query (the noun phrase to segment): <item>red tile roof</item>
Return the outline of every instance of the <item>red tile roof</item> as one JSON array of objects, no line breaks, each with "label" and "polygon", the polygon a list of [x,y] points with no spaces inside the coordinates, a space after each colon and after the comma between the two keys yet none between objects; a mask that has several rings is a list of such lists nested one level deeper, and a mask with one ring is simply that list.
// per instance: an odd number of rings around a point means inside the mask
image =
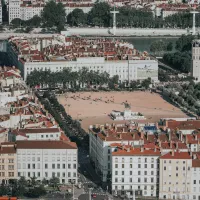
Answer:
[{"label": "red tile roof", "polygon": [[189,153],[190,152],[176,152],[175,151],[173,156],[172,154],[174,153],[171,152],[168,153],[160,157],[160,159],[192,159]]},{"label": "red tile roof", "polygon": [[194,120],[182,121],[168,120],[167,125],[168,123],[167,127],[171,129],[188,130],[199,129],[200,127],[200,120]]},{"label": "red tile roof", "polygon": [[143,150],[142,152],[141,148],[134,148],[128,147],[130,148],[130,152],[127,147],[126,145],[124,149],[118,148],[116,152],[112,152],[112,156],[139,156],[137,155],[146,156],[160,156],[160,152],[159,150],[153,151],[155,150],[151,150],[143,149]]},{"label": "red tile roof", "polygon": [[52,140],[44,141],[29,141],[25,140],[27,141],[16,141],[17,147],[17,149],[77,149],[76,143],[72,142],[62,141],[50,141]]},{"label": "red tile roof", "polygon": [[192,167],[196,168],[200,167],[200,160],[196,159],[194,160],[192,160]]}]

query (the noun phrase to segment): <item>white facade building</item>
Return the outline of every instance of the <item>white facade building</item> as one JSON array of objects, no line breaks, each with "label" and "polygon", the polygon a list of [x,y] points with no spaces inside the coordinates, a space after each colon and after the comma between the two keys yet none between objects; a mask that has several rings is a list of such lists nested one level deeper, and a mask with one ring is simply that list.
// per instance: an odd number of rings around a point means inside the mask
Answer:
[{"label": "white facade building", "polygon": [[195,154],[193,154],[192,166],[191,171],[191,192],[190,199],[193,200],[199,200],[200,198],[200,160],[196,158],[199,156]]},{"label": "white facade building", "polygon": [[54,177],[58,177],[61,183],[73,183],[71,182],[77,183],[78,178],[77,177],[77,167],[78,169],[77,162],[77,149],[76,144],[71,142],[55,141],[16,141],[17,149],[17,161],[18,177],[24,176],[25,178],[36,177],[40,181],[44,178],[48,180]]},{"label": "white facade building", "polygon": [[25,62],[24,67],[24,80],[26,80],[28,74],[35,70],[50,70],[54,72],[63,70],[65,68],[69,68],[73,71],[78,71],[82,69],[84,67],[90,70],[102,72],[107,72],[111,77],[115,75],[119,75],[119,80],[123,82],[123,81],[128,80],[126,81],[137,80],[143,80],[149,78],[150,78],[155,82],[159,81],[158,80],[158,62],[155,60],[133,60],[111,61],[107,61],[102,57],[97,57],[91,58],[93,57],[85,58],[77,58],[77,61],[71,61],[37,62]]},{"label": "white facade building", "polygon": [[16,141],[21,140],[60,140],[61,136],[61,133],[59,129],[57,128],[33,128],[29,129],[18,129],[12,132],[16,133]]},{"label": "white facade building", "polygon": [[[143,143],[140,136],[139,136],[137,131],[132,131],[128,132],[128,128],[121,125],[115,125],[113,128],[110,124],[110,129],[113,129],[113,135],[107,133],[106,129],[109,129],[109,127],[104,127],[104,125],[100,126],[102,127],[92,128],[92,126],[89,130],[89,152],[91,161],[95,164],[95,169],[100,176],[102,181],[105,182],[108,180],[112,172],[112,152],[116,147],[117,143],[119,145],[123,142],[124,145],[130,144],[138,146],[142,145]],[[97,130],[97,132],[94,131]]]},{"label": "white facade building", "polygon": [[40,16],[41,16],[41,11],[43,10],[44,6],[37,5],[33,6],[35,5],[31,6],[21,5],[20,8],[20,18],[23,20],[28,20],[34,17],[35,15]]},{"label": "white facade building", "polygon": [[131,146],[123,146],[123,145],[112,153],[112,190],[113,194],[116,194],[131,197],[133,196],[133,191],[135,194],[135,196],[150,196],[154,197],[158,196],[158,185],[159,181],[158,177],[159,161],[160,152],[156,150],[147,150],[142,147],[140,148],[135,148]]},{"label": "white facade building", "polygon": [[20,18],[21,17],[20,8],[20,0],[9,0],[9,22],[10,24],[12,20],[16,18]]}]

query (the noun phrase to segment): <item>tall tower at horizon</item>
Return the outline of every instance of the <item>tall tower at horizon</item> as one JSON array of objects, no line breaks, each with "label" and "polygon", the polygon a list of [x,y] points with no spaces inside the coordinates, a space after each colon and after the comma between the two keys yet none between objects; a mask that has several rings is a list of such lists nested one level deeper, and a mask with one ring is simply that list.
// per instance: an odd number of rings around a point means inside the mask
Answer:
[{"label": "tall tower at horizon", "polygon": [[192,76],[194,77],[194,81],[196,82],[200,82],[200,40],[194,40],[192,43]]},{"label": "tall tower at horizon", "polygon": [[115,5],[114,7],[114,11],[109,12],[113,14],[113,35],[116,35],[116,14],[117,14],[120,12],[115,10]]},{"label": "tall tower at horizon", "polygon": [[195,19],[195,15],[200,12],[196,11],[190,11],[191,14],[193,14],[193,24],[192,31],[192,35],[196,35],[196,28],[195,25],[196,27]]}]

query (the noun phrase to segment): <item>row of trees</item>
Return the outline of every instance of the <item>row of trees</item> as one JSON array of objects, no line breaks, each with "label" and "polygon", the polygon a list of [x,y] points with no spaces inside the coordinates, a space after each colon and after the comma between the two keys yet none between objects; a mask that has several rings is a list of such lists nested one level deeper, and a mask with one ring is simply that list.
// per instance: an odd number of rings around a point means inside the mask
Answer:
[{"label": "row of trees", "polygon": [[172,51],[173,49],[173,43],[171,42],[166,42],[162,40],[157,40],[153,42],[152,42],[150,47],[150,51],[154,53],[155,54],[159,55],[167,51]]},{"label": "row of trees", "polygon": [[162,88],[164,87],[158,88],[164,91],[171,99],[172,101],[177,103],[181,106],[185,108],[185,109],[194,113],[198,115],[200,115],[200,83],[195,84],[192,80],[189,84],[180,85],[178,84],[174,84],[167,86],[169,87]]},{"label": "row of trees", "polygon": [[53,190],[57,190],[58,189],[59,179],[56,177],[51,178],[48,182],[46,179],[43,179],[40,183],[38,182],[36,177],[32,177],[28,180],[24,179],[26,178],[21,176],[19,180],[15,180],[15,179],[11,181],[10,182],[8,185],[1,184],[0,187],[0,196],[8,195],[13,196],[22,197],[37,198],[39,197],[47,194],[46,190],[44,186],[48,184]]},{"label": "row of trees", "polygon": [[[192,42],[196,37],[192,35],[182,35],[176,42],[176,47],[175,45],[176,52],[172,53],[168,53],[164,54],[163,58],[163,62],[169,65],[175,69],[182,72],[186,73],[190,72],[191,68],[191,63],[192,65],[191,58],[191,52],[192,46],[191,44]],[[197,37],[198,40],[200,38],[199,34]]]},{"label": "row of trees", "polygon": [[[109,12],[114,9],[106,2],[96,2],[93,7],[88,13],[84,13],[82,9],[75,9],[66,17],[65,8],[62,3],[55,4],[57,3],[54,1],[49,1],[45,6],[42,12],[41,17],[35,16],[31,19],[27,21],[23,21],[19,19],[14,19],[12,22],[13,25],[19,27],[19,25],[26,26],[40,27],[39,26],[50,28],[56,27],[57,31],[63,30],[66,23],[72,26],[90,26],[111,27],[113,19],[112,18],[112,14]],[[192,15],[188,12],[180,14],[180,13],[169,16],[164,19],[156,17],[154,17],[153,13],[149,11],[127,7],[118,8],[119,13],[117,16],[117,27],[129,27],[152,28],[164,28],[168,27],[173,28],[179,27],[180,28],[185,28],[192,27]],[[200,19],[197,13],[196,20],[197,26],[200,26]]]},{"label": "row of trees", "polygon": [[[52,72],[49,70],[44,71],[40,70],[40,71],[35,70],[28,75],[26,80],[27,84],[31,87],[39,86],[43,88],[46,87],[60,87],[64,89],[72,89],[76,91],[80,90],[81,88],[96,89],[101,89],[105,90],[107,89],[114,90],[118,90],[127,88],[128,84],[128,82],[119,83],[119,77],[120,76],[116,75],[112,77],[111,78],[107,72],[100,73],[97,71],[90,70],[90,72],[87,68],[83,68],[77,72],[73,71],[72,71],[68,68],[66,68],[61,71],[57,72]],[[132,81],[129,86],[129,89],[135,90],[136,88],[140,88],[142,87],[146,89],[148,88],[151,82],[151,78],[143,81],[141,83],[137,81]]]}]

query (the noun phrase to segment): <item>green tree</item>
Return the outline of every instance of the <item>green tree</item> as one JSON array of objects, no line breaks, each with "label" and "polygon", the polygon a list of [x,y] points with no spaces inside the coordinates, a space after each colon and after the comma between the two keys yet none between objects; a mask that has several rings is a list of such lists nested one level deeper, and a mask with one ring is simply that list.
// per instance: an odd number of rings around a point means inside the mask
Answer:
[{"label": "green tree", "polygon": [[87,14],[84,13],[82,9],[77,8],[75,9],[70,13],[69,14],[67,17],[67,23],[71,26],[76,26],[85,25],[86,23],[87,18]]},{"label": "green tree", "polygon": [[55,189],[57,188],[60,181],[59,182],[59,178],[55,177],[51,178],[49,182],[51,186]]},{"label": "green tree", "polygon": [[171,42],[170,41],[167,45],[166,49],[168,50],[166,51],[172,51],[173,49],[173,43]]},{"label": "green tree", "polygon": [[20,27],[22,24],[22,20],[20,18],[16,18],[12,20],[11,23],[12,24],[14,28]]},{"label": "green tree", "polygon": [[58,32],[59,32],[64,29],[64,27],[66,19],[65,9],[62,3],[60,3],[56,4],[56,2],[52,0],[48,2],[47,2],[42,12],[42,20],[45,26],[51,28],[55,26],[56,27]]},{"label": "green tree", "polygon": [[191,44],[193,39],[194,41],[195,37],[192,35],[182,35],[176,42],[176,48],[177,50],[182,52],[185,51],[191,51],[192,46]]},{"label": "green tree", "polygon": [[34,17],[30,19],[25,22],[27,26],[36,27],[40,27],[42,20],[38,15],[34,15],[36,16],[32,16]]},{"label": "green tree", "polygon": [[145,88],[146,89],[148,89],[151,83],[151,79],[149,78],[144,80],[143,80],[141,84],[141,86]]},{"label": "green tree", "polygon": [[91,24],[95,26],[101,26],[101,25],[105,27],[109,27],[110,25],[111,16],[110,11],[110,7],[108,3],[104,2],[96,2],[93,7],[88,14],[88,20],[89,24]]}]

